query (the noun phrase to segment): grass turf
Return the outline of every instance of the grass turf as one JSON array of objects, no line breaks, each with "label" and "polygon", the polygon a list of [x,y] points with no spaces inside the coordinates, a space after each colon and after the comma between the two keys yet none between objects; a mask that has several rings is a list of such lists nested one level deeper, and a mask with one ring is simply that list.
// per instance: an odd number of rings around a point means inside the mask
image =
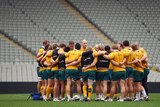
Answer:
[{"label": "grass turf", "polygon": [[59,102],[47,101],[49,102],[41,101],[33,101],[31,98],[28,102],[26,99],[28,98],[29,94],[0,94],[0,107],[74,107],[72,106],[77,107],[108,107],[106,106],[111,107],[159,107],[160,101],[160,94],[150,94],[150,101],[134,102],[98,102],[94,101],[90,102],[77,102],[79,101],[73,102]]}]

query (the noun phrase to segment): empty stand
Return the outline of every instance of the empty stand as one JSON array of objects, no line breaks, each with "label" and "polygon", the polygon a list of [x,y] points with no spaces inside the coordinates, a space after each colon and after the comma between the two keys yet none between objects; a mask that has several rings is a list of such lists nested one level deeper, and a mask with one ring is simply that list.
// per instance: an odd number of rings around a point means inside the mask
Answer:
[{"label": "empty stand", "polygon": [[20,62],[35,62],[35,59],[27,54],[20,48],[15,46],[11,43],[8,42],[1,37],[0,38],[0,62],[6,62],[10,63],[11,61],[11,63]]},{"label": "empty stand", "polygon": [[0,82],[36,82],[37,80],[37,74],[36,69],[37,65],[35,62],[34,64],[30,63],[13,63],[1,62],[0,65]]},{"label": "empty stand", "polygon": [[[69,0],[70,4],[71,3],[77,8],[87,17],[101,29],[109,36],[113,39],[118,42],[122,42],[122,41],[127,39],[128,40],[132,43],[137,41],[138,42],[139,42],[144,49],[146,49],[149,55],[149,63],[153,65],[157,63],[160,63],[160,58],[158,55],[160,52],[160,41],[154,36],[149,32],[148,27],[144,26],[145,25],[134,16],[136,15],[127,8],[125,6],[123,3],[123,1],[128,2],[129,5],[130,4],[131,6],[133,1],[135,4],[140,4],[138,5],[141,9],[141,3],[138,2],[138,0],[134,1],[133,0],[100,0],[102,1],[94,0]],[[150,13],[145,13],[149,16],[151,16]],[[154,8],[154,10],[156,14],[159,10],[156,11]],[[159,1],[150,1],[156,3]],[[144,1],[145,4],[145,1],[144,0],[140,0],[140,1]],[[145,16],[141,19],[145,19],[143,18],[148,16]],[[138,8],[135,9],[138,11]],[[130,1],[132,2],[130,3],[129,3]],[[154,28],[154,26],[151,27]],[[148,4],[150,3],[149,1]]]}]

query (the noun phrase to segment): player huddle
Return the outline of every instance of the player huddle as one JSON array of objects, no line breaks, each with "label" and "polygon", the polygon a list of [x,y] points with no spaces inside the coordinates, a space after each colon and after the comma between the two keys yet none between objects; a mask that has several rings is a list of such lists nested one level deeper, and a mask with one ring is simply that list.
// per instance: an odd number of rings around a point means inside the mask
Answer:
[{"label": "player huddle", "polygon": [[[58,45],[56,44],[50,44],[49,41],[45,40],[42,47],[37,51],[37,57],[38,67],[37,71],[39,80],[37,87],[39,93],[41,93],[43,100],[47,101],[50,100],[51,92],[53,96],[53,101],[66,101],[64,100],[71,101],[77,100],[84,101],[91,101],[92,97],[93,89],[93,83],[96,82],[96,94],[97,96],[96,101],[107,101],[112,102],[110,101],[116,100],[121,102],[126,101],[137,101],[148,100],[148,92],[146,84],[147,80],[147,76],[149,72],[148,65],[148,60],[146,51],[136,43],[130,45],[128,40],[126,40],[121,43],[115,44],[111,47],[107,45],[106,47],[102,44],[96,44],[95,47],[87,47],[87,40],[82,40],[81,44],[70,41],[68,46],[62,43]],[[73,95],[74,86],[73,82],[75,82],[76,88],[78,95],[74,96]],[[117,94],[120,89],[120,98]]]}]

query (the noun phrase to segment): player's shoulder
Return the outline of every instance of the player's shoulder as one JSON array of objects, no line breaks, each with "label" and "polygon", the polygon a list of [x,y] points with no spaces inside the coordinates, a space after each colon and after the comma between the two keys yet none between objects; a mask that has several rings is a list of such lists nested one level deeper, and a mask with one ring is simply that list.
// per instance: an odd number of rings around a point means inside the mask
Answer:
[{"label": "player's shoulder", "polygon": [[42,47],[38,49],[38,52],[43,52],[44,51],[44,47],[43,49]]}]

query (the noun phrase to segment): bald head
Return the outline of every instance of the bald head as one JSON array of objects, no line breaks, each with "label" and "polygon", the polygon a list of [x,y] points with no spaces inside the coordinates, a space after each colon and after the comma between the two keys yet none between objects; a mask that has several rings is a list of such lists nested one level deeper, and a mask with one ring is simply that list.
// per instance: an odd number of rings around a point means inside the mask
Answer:
[{"label": "bald head", "polygon": [[86,49],[87,45],[87,40],[83,39],[85,40],[82,40],[82,48]]}]

